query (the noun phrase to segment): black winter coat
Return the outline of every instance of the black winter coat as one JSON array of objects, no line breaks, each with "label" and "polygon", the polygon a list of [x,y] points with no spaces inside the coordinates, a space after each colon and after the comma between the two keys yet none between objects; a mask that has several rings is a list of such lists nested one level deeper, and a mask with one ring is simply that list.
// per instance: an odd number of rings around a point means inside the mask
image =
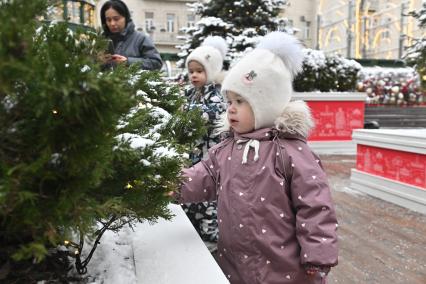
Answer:
[{"label": "black winter coat", "polygon": [[113,40],[114,46],[114,53],[127,57],[127,62],[130,66],[130,64],[141,64],[141,68],[145,70],[157,70],[161,69],[162,65],[162,61],[160,55],[150,38],[140,32],[136,31],[134,23],[130,21],[124,31],[118,34],[111,33],[107,30],[105,30],[105,36]]}]

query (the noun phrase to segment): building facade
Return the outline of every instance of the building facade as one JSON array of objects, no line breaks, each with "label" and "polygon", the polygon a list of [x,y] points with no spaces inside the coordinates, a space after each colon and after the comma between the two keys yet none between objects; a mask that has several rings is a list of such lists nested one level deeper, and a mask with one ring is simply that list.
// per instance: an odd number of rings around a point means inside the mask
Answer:
[{"label": "building facade", "polygon": [[[133,20],[138,30],[149,34],[159,50],[166,58],[170,55],[175,55],[178,51],[175,46],[183,42],[178,38],[181,35],[180,28],[192,26],[199,20],[198,16],[188,10],[187,3],[199,2],[196,0],[126,0],[125,2],[128,6],[131,12]],[[298,1],[289,1],[290,5],[284,8],[281,16],[289,19],[290,24],[296,31],[296,35],[308,48],[315,48],[317,35],[316,33],[317,29],[316,15],[317,11],[316,0],[300,0]],[[97,3],[97,25],[100,25],[99,11],[103,4],[107,0],[102,0]],[[215,0],[206,0],[203,2],[213,1]]]},{"label": "building facade", "polygon": [[[289,5],[284,7],[281,16],[287,18],[291,26],[295,29],[297,37],[309,48],[320,49],[328,53],[339,53],[348,58],[367,59],[400,59],[404,53],[405,47],[410,46],[415,38],[421,37],[423,33],[419,28],[415,19],[407,14],[411,11],[420,10],[423,0],[289,0]],[[186,4],[196,2],[198,0],[126,0],[125,2],[128,6],[137,29],[150,35],[159,50],[166,59],[176,57],[177,51],[176,46],[183,42],[178,38],[181,34],[180,29],[186,26],[192,26],[200,19],[194,13],[190,12]],[[100,26],[99,10],[105,0],[97,1],[96,8],[95,26]],[[69,11],[77,11],[76,4],[66,4],[75,6],[69,7]],[[74,2],[90,2],[88,1],[70,1]]]},{"label": "building facade", "polygon": [[280,15],[282,17],[287,18],[290,26],[294,29],[296,37],[303,42],[304,45],[308,48],[317,48],[317,16],[317,9],[316,0],[290,0],[289,5],[284,7]]},{"label": "building facade", "polygon": [[318,48],[328,53],[339,53],[349,58],[366,59],[401,59],[404,53],[406,47],[412,45],[414,38],[422,37],[422,32],[419,28],[415,19],[407,14],[411,11],[417,11],[421,8],[422,0],[348,0],[344,1],[328,0],[317,0]]}]

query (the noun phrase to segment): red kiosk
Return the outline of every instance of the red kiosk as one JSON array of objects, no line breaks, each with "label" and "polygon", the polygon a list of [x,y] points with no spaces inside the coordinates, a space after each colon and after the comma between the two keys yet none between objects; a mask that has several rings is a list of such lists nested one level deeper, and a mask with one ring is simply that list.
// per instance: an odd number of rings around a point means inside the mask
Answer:
[{"label": "red kiosk", "polygon": [[293,96],[293,100],[302,100],[306,102],[311,109],[313,117],[315,121],[315,126],[308,139],[309,144],[318,154],[355,154],[356,150],[355,144],[352,140],[352,133],[354,129],[364,128],[364,115],[366,94],[357,92],[326,92],[328,93],[314,92],[299,93],[295,92]]}]

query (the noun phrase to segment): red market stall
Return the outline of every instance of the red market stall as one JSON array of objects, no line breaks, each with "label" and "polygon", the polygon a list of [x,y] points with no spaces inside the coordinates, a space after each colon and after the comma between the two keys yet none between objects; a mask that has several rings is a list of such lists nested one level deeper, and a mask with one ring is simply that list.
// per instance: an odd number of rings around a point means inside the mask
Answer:
[{"label": "red market stall", "polygon": [[311,132],[308,141],[310,145],[317,153],[344,154],[355,154],[356,150],[355,145],[352,141],[352,133],[354,129],[359,129],[364,127],[364,115],[366,94],[357,92],[330,92],[324,93],[316,92],[296,93],[293,96],[293,100],[303,100],[309,105],[315,122],[315,128]]}]

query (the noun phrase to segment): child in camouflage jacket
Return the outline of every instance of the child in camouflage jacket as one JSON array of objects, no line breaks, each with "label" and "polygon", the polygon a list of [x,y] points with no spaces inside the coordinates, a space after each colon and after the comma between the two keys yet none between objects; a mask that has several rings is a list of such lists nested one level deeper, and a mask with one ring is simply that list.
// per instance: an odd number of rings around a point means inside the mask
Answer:
[{"label": "child in camouflage jacket", "polygon": [[[198,141],[190,155],[193,164],[200,162],[208,149],[220,142],[220,138],[214,131],[215,125],[224,111],[226,107],[218,85],[214,80],[221,72],[227,48],[225,41],[220,37],[216,36],[214,37],[207,37],[201,46],[195,49],[188,57],[186,61],[186,65],[191,86],[185,90],[185,95],[188,101],[187,106],[188,109],[198,108],[201,109],[203,118],[206,122],[207,128],[207,132],[205,136]],[[189,218],[202,239],[206,242],[216,243],[218,239],[218,231],[216,202],[205,202],[201,203],[184,204],[183,208]],[[212,252],[217,246],[213,245],[208,247]]]}]

